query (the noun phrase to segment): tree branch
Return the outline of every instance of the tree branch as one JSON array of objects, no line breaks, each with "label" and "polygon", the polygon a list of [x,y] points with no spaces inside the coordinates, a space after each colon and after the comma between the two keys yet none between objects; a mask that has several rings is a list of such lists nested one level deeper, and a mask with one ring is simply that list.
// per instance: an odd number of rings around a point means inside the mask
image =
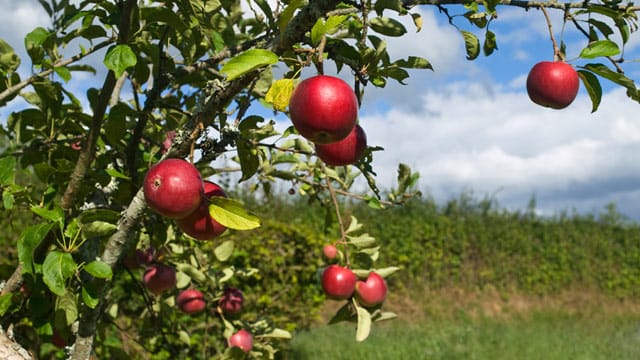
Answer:
[{"label": "tree branch", "polygon": [[[539,8],[544,7],[550,9],[558,9],[562,10],[571,9],[588,9],[594,6],[604,6],[616,10],[640,11],[640,6],[630,6],[627,4],[621,4],[612,6],[608,5],[593,3],[587,0],[583,1],[568,2],[554,1],[556,0],[546,1],[509,0],[500,0],[497,5],[513,6],[527,9],[532,8]],[[463,5],[468,3],[471,1],[463,0],[404,0],[402,2],[405,7],[410,8],[417,5]],[[480,5],[483,5],[483,0],[474,0],[471,2],[475,2]]]},{"label": "tree branch", "polygon": [[57,62],[50,68],[33,75],[17,84],[6,89],[0,93],[0,102],[1,102],[36,81],[51,74],[57,67],[63,67],[78,61],[95,52],[111,44],[115,41],[115,38],[109,38],[103,42],[87,50],[86,52],[78,54],[70,58]]}]

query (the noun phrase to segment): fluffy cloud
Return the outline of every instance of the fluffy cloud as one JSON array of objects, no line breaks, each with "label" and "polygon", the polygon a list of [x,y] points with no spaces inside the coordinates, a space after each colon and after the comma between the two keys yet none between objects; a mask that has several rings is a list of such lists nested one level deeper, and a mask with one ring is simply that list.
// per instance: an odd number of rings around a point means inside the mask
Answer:
[{"label": "fluffy cloud", "polygon": [[[477,194],[495,194],[501,204],[511,207],[524,207],[532,195],[537,196],[539,208],[548,212],[575,207],[584,211],[600,208],[608,202],[634,198],[640,193],[640,169],[634,156],[640,149],[640,125],[633,115],[638,105],[627,98],[621,89],[607,94],[599,111],[590,115],[590,103],[587,97],[580,97],[567,109],[558,111],[542,108],[531,103],[525,93],[499,88],[489,94],[480,83],[463,82],[450,85],[438,91],[427,91],[421,98],[422,114],[411,113],[398,109],[361,118],[371,145],[381,145],[387,150],[376,154],[375,165],[382,183],[393,185],[397,163],[405,162],[421,173],[421,187],[427,190],[437,199],[445,199],[459,194],[463,191],[472,190]],[[638,216],[625,200],[621,207],[631,216]]]}]

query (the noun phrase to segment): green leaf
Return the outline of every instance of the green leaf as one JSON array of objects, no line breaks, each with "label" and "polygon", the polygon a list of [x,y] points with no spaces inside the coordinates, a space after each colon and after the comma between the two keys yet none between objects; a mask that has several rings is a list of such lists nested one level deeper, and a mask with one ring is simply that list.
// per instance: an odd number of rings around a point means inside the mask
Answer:
[{"label": "green leaf", "polygon": [[96,260],[91,262],[84,265],[83,269],[88,273],[93,276],[97,278],[106,279],[111,279],[113,274],[110,266],[104,262]]},{"label": "green leaf", "polygon": [[588,71],[584,70],[578,70],[577,72],[591,100],[592,104],[592,113],[596,111],[598,108],[602,98],[602,89],[599,81],[597,77],[592,73]]},{"label": "green leaf", "polygon": [[274,53],[268,50],[262,49],[252,49],[235,56],[223,65],[220,71],[227,75],[227,80],[231,81],[232,80],[260,67],[273,64],[278,61],[278,56]]},{"label": "green leaf", "polygon": [[398,37],[404,35],[407,31],[403,24],[398,21],[394,19],[380,16],[370,20],[369,24],[372,30],[376,32],[387,36]]},{"label": "green leaf", "polygon": [[8,294],[1,295],[0,298],[0,317],[4,316],[11,306],[12,302],[12,293],[6,293]]},{"label": "green leaf", "polygon": [[326,27],[325,22],[323,18],[319,18],[311,29],[310,34],[311,41],[312,45],[316,46],[319,44],[323,37],[326,33]]},{"label": "green leaf", "polygon": [[371,328],[371,322],[372,324],[371,316],[367,309],[356,305],[357,315],[356,341],[361,342],[367,339],[369,335]]},{"label": "green leaf", "polygon": [[468,31],[461,30],[460,32],[463,36],[465,44],[465,48],[467,56],[467,60],[474,60],[479,56],[480,52],[480,44],[479,40],[476,35]]},{"label": "green leaf", "polygon": [[287,109],[291,95],[294,89],[294,79],[280,79],[273,82],[273,83],[267,92],[265,96],[265,100],[273,105],[274,109],[278,111],[284,111]]},{"label": "green leaf", "polygon": [[99,298],[97,290],[93,283],[85,283],[82,287],[82,298],[84,302],[89,308],[94,309],[99,303]]},{"label": "green leaf", "polygon": [[71,73],[69,69],[63,66],[59,67],[55,67],[54,70],[57,75],[65,82],[66,82],[70,81],[72,77]]},{"label": "green leaf", "polygon": [[421,15],[417,13],[411,13],[412,18],[415,26],[416,26],[416,32],[420,32],[422,28],[423,24],[423,20]]},{"label": "green leaf", "polygon": [[1,39],[0,40],[0,73],[8,73],[13,72],[19,67],[20,63],[20,59],[13,49],[8,43]]},{"label": "green leaf", "polygon": [[347,302],[339,309],[329,321],[328,324],[330,325],[345,321],[350,321],[355,320],[355,316],[354,315],[351,311],[351,307],[349,302]]},{"label": "green leaf", "polygon": [[55,309],[55,316],[56,322],[69,326],[75,322],[78,318],[78,311],[75,299],[75,295],[71,292],[66,292],[56,300]]},{"label": "green leaf", "polygon": [[396,318],[397,318],[397,314],[392,312],[380,312],[373,317],[373,321],[377,322],[380,321],[390,320]]},{"label": "green leaf", "polygon": [[52,209],[48,209],[36,206],[32,206],[31,211],[42,218],[53,222],[60,223],[64,223],[64,212],[61,208],[56,206]]},{"label": "green leaf", "polygon": [[18,240],[17,248],[19,260],[23,267],[23,274],[34,274],[33,259],[33,255],[35,250],[51,229],[53,225],[52,223],[41,223],[39,224],[30,226],[25,229]]},{"label": "green leaf", "polygon": [[360,249],[369,247],[374,246],[376,242],[375,238],[366,233],[365,233],[358,236],[349,236],[348,234],[347,238],[349,239],[348,243],[355,246]]},{"label": "green leaf", "polygon": [[61,296],[65,294],[65,281],[74,274],[77,266],[71,254],[57,251],[52,251],[47,255],[43,264],[43,280],[50,290],[56,295]]},{"label": "green leaf", "polygon": [[292,334],[284,329],[276,328],[269,333],[267,333],[260,335],[259,336],[259,337],[266,338],[289,339],[293,338],[292,337]]},{"label": "green leaf", "polygon": [[291,0],[288,4],[280,14],[278,20],[278,24],[281,34],[285,33],[286,28],[293,17],[296,10],[304,5],[306,1],[304,0]]},{"label": "green leaf", "polygon": [[124,72],[128,68],[136,65],[137,61],[137,57],[133,50],[127,45],[121,44],[110,48],[105,57],[103,63],[109,70],[113,71],[116,77],[119,78]]},{"label": "green leaf", "polygon": [[223,262],[229,259],[233,253],[234,248],[236,243],[232,240],[228,240],[226,241],[225,241],[214,249],[214,253],[216,257],[219,261]]},{"label": "green leaf", "polygon": [[25,36],[25,46],[27,50],[34,48],[40,48],[51,34],[51,33],[42,27],[37,27]]},{"label": "green leaf", "polygon": [[610,69],[606,66],[602,64],[598,63],[589,63],[591,64],[586,64],[583,68],[592,72],[617,84],[627,88],[627,89],[635,91],[636,89],[635,85],[633,81],[624,75]]},{"label": "green leaf", "polygon": [[108,222],[100,221],[95,221],[82,225],[82,233],[85,238],[103,237],[112,235],[117,229],[117,225]]},{"label": "green leaf", "polygon": [[400,267],[392,266],[384,268],[376,269],[371,270],[375,272],[378,274],[382,277],[385,278],[400,270],[401,269]]},{"label": "green leaf", "polygon": [[483,52],[485,56],[489,56],[490,55],[497,49],[498,49],[496,39],[496,34],[489,30],[487,30],[485,36],[485,41],[483,45]]},{"label": "green leaf", "polygon": [[257,171],[260,165],[260,159],[258,154],[258,150],[247,141],[238,141],[236,142],[238,158],[240,164],[242,175],[239,181],[243,181],[251,178]]},{"label": "green leaf", "polygon": [[114,178],[117,178],[126,180],[130,180],[131,178],[128,176],[117,170],[112,168],[109,168],[104,171],[108,174],[108,175]]},{"label": "green leaf", "polygon": [[356,217],[352,215],[350,221],[349,225],[346,231],[344,232],[347,234],[357,231],[361,229],[363,225],[358,222]]},{"label": "green leaf", "polygon": [[6,210],[10,210],[13,209],[15,198],[13,194],[7,189],[5,189],[2,194],[2,198],[3,206]]},{"label": "green leaf", "polygon": [[235,200],[223,197],[217,196],[210,198],[209,212],[212,217],[221,224],[230,229],[241,230],[248,230],[258,228],[261,224],[261,220],[255,215],[246,210],[241,203]]},{"label": "green leaf", "polygon": [[618,45],[614,42],[610,40],[600,40],[591,43],[581,51],[580,56],[582,58],[588,59],[592,59],[597,57],[612,56],[618,55],[620,52]]},{"label": "green leaf", "polygon": [[16,159],[12,156],[8,156],[0,159],[0,184],[5,186],[13,184],[14,182],[16,163]]},{"label": "green leaf", "polygon": [[428,60],[421,57],[414,56],[410,56],[405,60],[403,59],[395,61],[393,64],[403,68],[424,69],[428,69],[433,70],[432,66]]},{"label": "green leaf", "polygon": [[193,266],[189,264],[183,263],[179,263],[177,264],[176,265],[176,269],[180,272],[184,273],[185,274],[191,279],[199,283],[203,283],[206,281],[207,277],[202,271]]}]

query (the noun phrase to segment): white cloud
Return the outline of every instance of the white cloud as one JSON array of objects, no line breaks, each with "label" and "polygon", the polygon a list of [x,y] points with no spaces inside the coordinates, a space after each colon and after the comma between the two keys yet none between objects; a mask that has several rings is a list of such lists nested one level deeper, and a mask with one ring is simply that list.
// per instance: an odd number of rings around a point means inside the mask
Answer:
[{"label": "white cloud", "polygon": [[[627,98],[621,89],[606,94],[599,111],[591,115],[589,98],[581,96],[567,109],[559,111],[542,108],[532,104],[525,93],[496,88],[493,95],[483,90],[483,86],[477,83],[458,83],[447,86],[443,91],[426,92],[422,99],[423,115],[395,109],[385,113],[362,117],[362,124],[367,132],[370,145],[382,145],[386,151],[376,153],[374,165],[379,175],[378,180],[390,187],[394,182],[396,165],[400,162],[405,162],[421,173],[421,186],[427,189],[438,199],[446,199],[468,189],[481,194],[497,193],[498,201],[506,206],[524,207],[531,195],[536,194],[539,206],[546,210],[576,207],[590,212],[599,201],[601,207],[607,202],[640,193],[640,169],[634,156],[640,151],[640,128],[634,115],[638,105]],[[626,208],[627,212],[634,212],[635,208]],[[628,214],[640,218],[640,213]]]}]

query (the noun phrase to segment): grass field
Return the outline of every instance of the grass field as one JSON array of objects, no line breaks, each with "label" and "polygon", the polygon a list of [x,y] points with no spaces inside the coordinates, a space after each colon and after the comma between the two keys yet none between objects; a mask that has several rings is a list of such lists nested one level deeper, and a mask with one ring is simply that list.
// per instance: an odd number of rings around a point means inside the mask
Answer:
[{"label": "grass field", "polygon": [[404,359],[515,359],[610,360],[640,359],[640,315],[635,311],[627,311],[628,306],[617,306],[615,300],[608,302],[573,303],[568,307],[567,301],[537,301],[525,309],[512,306],[514,301],[505,301],[500,314],[485,312],[479,315],[467,301],[453,302],[449,312],[440,316],[422,316],[414,312],[374,327],[369,338],[361,344],[354,341],[355,332],[352,324],[321,326],[296,334],[286,358],[293,360],[335,359],[371,360]]}]

